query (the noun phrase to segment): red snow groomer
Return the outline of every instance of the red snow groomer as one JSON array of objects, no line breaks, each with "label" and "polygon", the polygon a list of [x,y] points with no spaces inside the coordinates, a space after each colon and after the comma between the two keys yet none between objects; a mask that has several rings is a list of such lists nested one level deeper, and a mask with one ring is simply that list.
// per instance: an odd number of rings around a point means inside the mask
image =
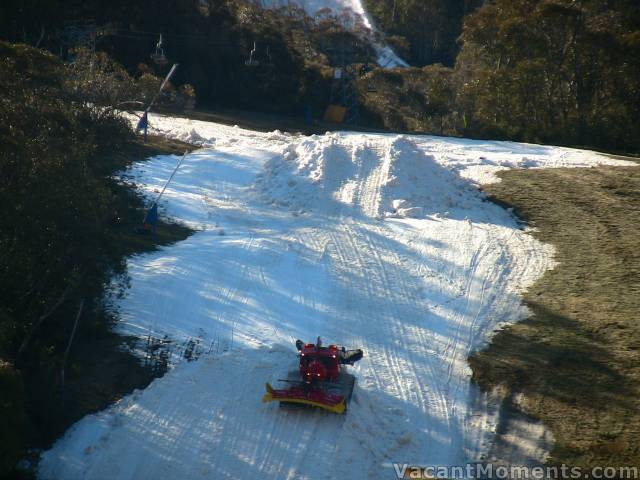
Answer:
[{"label": "red snow groomer", "polygon": [[345,371],[344,365],[352,365],[363,357],[362,349],[352,350],[346,350],[335,345],[323,347],[319,336],[317,342],[306,344],[300,340],[296,340],[296,346],[299,352],[299,370],[290,373],[288,380],[281,380],[292,385],[286,389],[275,389],[267,382],[266,387],[267,393],[262,397],[262,402],[278,401],[282,404],[298,404],[318,407],[339,414],[344,413],[353,391],[355,383],[355,377]]}]

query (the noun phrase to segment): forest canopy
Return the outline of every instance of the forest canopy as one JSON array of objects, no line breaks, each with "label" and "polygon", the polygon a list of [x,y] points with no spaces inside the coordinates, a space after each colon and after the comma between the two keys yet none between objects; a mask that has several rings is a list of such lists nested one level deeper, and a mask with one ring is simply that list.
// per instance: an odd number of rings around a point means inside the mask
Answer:
[{"label": "forest canopy", "polygon": [[[411,46],[409,59],[417,66],[437,62],[447,67],[427,65],[418,72],[406,72],[390,87],[395,72],[378,72],[380,84],[397,99],[387,108],[374,98],[369,108],[394,128],[417,129],[435,133],[586,146],[638,153],[640,147],[640,2],[629,0],[493,0],[478,6],[474,2],[434,0],[367,0],[382,27],[390,34],[404,36],[401,42]],[[390,106],[395,104],[406,111],[401,117]]]},{"label": "forest canopy", "polygon": [[[440,134],[588,146],[624,152],[640,151],[640,3],[630,0],[365,0],[365,4],[384,40],[412,65],[412,69],[376,70],[360,85],[361,123],[373,126]],[[336,43],[362,44],[357,35],[346,31],[345,12],[323,11],[321,15],[310,16],[295,5],[265,12],[253,0],[170,0],[126,2],[10,0],[0,5],[0,36],[11,41],[21,41],[55,50],[57,35],[68,26],[91,22],[121,31],[164,32],[167,55],[181,66],[174,81],[193,85],[200,107],[215,108],[219,106],[298,115],[310,106],[319,117],[329,103],[332,69],[336,64]],[[110,54],[134,76],[141,62],[154,67],[148,57],[158,38],[148,37],[104,36],[96,47]],[[255,42],[263,66],[255,69],[246,68],[245,62]],[[354,63],[371,61],[375,58],[366,48],[350,59]]]}]

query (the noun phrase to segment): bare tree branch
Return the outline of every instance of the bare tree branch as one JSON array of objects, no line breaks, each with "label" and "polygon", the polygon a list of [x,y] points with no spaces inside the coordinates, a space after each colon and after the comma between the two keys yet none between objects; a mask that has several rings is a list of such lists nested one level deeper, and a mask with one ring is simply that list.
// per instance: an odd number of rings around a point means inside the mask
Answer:
[{"label": "bare tree branch", "polygon": [[20,347],[18,351],[19,356],[27,347],[36,331],[46,319],[52,315],[66,299],[71,291],[71,286],[67,286],[66,288],[53,306],[47,312],[40,316],[23,342]]}]

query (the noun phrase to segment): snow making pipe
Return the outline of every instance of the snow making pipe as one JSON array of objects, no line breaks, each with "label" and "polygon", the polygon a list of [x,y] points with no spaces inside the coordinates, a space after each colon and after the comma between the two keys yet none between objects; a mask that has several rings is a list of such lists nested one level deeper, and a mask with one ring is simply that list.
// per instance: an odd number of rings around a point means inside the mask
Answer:
[{"label": "snow making pipe", "polygon": [[171,175],[165,184],[162,190],[154,202],[154,204],[157,204],[175,175],[186,157],[189,152],[188,148],[184,153],[183,155],[176,166]]},{"label": "snow making pipe", "polygon": [[178,64],[174,64],[166,76],[161,85],[158,91],[151,101],[146,109],[145,108],[145,113],[149,113],[150,110],[164,89],[166,85],[169,81],[175,72],[178,66]]}]

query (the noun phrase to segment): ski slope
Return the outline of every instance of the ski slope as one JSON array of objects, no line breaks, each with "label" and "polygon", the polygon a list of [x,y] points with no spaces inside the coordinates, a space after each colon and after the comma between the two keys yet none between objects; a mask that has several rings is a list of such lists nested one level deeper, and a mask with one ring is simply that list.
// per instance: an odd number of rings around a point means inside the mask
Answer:
[{"label": "ski slope", "polygon": [[[535,240],[510,213],[487,201],[476,184],[496,181],[495,172],[505,168],[574,167],[623,163],[589,152],[541,146],[420,136],[344,133],[305,137],[278,132],[264,133],[191,120],[153,116],[151,123],[162,134],[196,143],[202,147],[189,154],[162,199],[161,214],[188,224],[198,232],[182,242],[128,260],[128,289],[120,297],[114,280],[113,308],[119,312],[120,332],[140,337],[142,348],[149,336],[173,341],[175,358],[184,353],[178,346],[194,343],[197,361],[182,361],[143,391],[136,391],[108,409],[79,421],[41,459],[38,477],[44,479],[230,479],[249,478],[272,479],[395,478],[388,461],[420,465],[459,465],[482,458],[490,446],[496,421],[471,383],[467,355],[484,344],[496,328],[527,315],[518,294],[553,265],[553,249]],[[277,384],[296,363],[294,339],[314,340],[319,334],[327,342],[364,349],[365,358],[351,369],[358,381],[346,416],[304,409],[288,410],[260,402],[266,381]],[[152,199],[173,170],[177,156],[158,156],[134,165],[123,175]]]},{"label": "ski slope", "polygon": [[319,11],[325,9],[330,9],[334,14],[338,14],[346,9],[354,14],[362,17],[365,22],[365,26],[371,27],[371,23],[368,19],[367,14],[363,5],[362,0],[261,0],[261,4],[266,8],[279,7],[285,7],[293,4],[301,7],[306,11],[308,15],[314,16]]},{"label": "ski slope", "polygon": [[393,49],[378,39],[379,33],[373,24],[372,19],[366,11],[361,0],[261,0],[261,5],[266,8],[283,7],[291,5],[297,5],[304,9],[307,15],[313,17],[321,10],[328,9],[335,15],[341,16],[347,11],[349,16],[353,16],[356,24],[360,24],[365,30],[369,32],[368,39],[376,52],[378,65],[385,68],[408,67],[408,64],[393,51]]}]

